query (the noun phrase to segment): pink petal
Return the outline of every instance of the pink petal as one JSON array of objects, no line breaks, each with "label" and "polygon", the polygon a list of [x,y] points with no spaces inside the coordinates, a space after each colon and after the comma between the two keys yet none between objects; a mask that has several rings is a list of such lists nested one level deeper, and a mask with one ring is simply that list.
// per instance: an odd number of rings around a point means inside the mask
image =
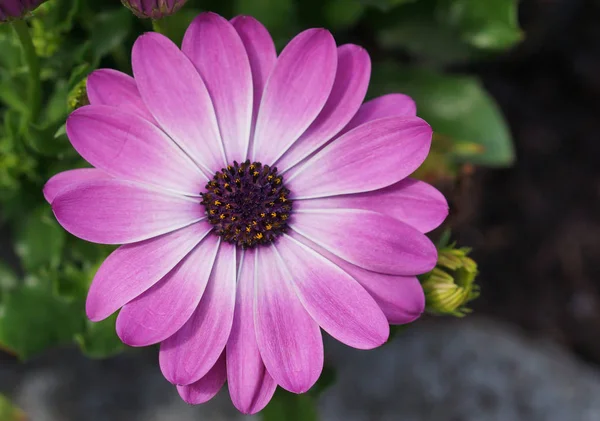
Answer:
[{"label": "pink petal", "polygon": [[330,95],[322,111],[311,125],[277,162],[277,166],[280,170],[284,171],[295,165],[327,142],[346,125],[358,110],[366,94],[370,77],[371,65],[368,53],[362,48],[355,45],[347,44],[338,48],[338,62],[336,78]]},{"label": "pink petal", "polygon": [[231,23],[217,14],[208,12],[200,14],[189,26],[182,43],[182,50],[190,59],[200,74],[210,95],[216,114],[228,162],[245,160],[248,148],[252,116],[253,91],[251,70],[249,60],[243,43]]},{"label": "pink petal", "polygon": [[354,117],[340,133],[341,135],[361,125],[373,120],[390,117],[415,117],[417,112],[416,105],[412,98],[403,94],[388,94],[383,96],[378,97],[367,102],[362,105]]},{"label": "pink petal", "polygon": [[425,233],[437,228],[444,221],[448,214],[448,203],[442,194],[432,186],[424,182],[413,179],[407,178],[399,182],[385,188],[369,192],[296,201],[294,205],[294,210],[343,209],[360,209],[369,210],[391,216]]},{"label": "pink petal", "polygon": [[218,237],[214,235],[209,235],[172,270],[161,280],[122,308],[117,319],[116,328],[118,335],[125,344],[132,346],[146,346],[160,342],[174,334],[187,322],[198,305],[206,287],[211,272],[218,248]]},{"label": "pink petal", "polygon": [[149,189],[133,183],[116,179],[107,179],[83,183],[58,195],[52,203],[52,209],[59,223],[72,234],[87,241],[105,244],[123,244],[141,241],[167,233],[191,224],[205,217],[203,208],[198,201]]},{"label": "pink petal", "polygon": [[273,396],[277,385],[273,379],[266,370],[259,351],[256,339],[254,320],[254,296],[255,252],[250,249],[244,251],[241,261],[237,285],[236,304],[232,328],[226,349],[228,386],[232,401],[238,410],[246,414],[254,414],[263,409]]},{"label": "pink petal", "polygon": [[312,387],[319,377],[323,367],[323,343],[319,327],[304,308],[295,292],[289,275],[284,272],[278,256],[273,247],[262,247],[256,250],[255,272],[256,274],[254,319],[258,346],[265,365],[269,373],[280,386],[289,391],[302,394]]},{"label": "pink petal", "polygon": [[90,104],[95,105],[105,105],[117,108],[121,112],[135,114],[147,120],[156,124],[154,117],[148,110],[141,97],[135,81],[132,77],[124,73],[111,69],[100,69],[93,72],[88,76],[87,83],[87,93]]},{"label": "pink petal", "polygon": [[349,274],[365,288],[378,304],[390,324],[403,324],[412,322],[422,314],[425,308],[425,296],[419,280],[414,276],[400,276],[390,275],[369,271],[349,263],[304,237],[293,232],[291,236],[319,253],[337,265]]},{"label": "pink petal", "polygon": [[166,379],[174,384],[190,384],[205,376],[221,354],[224,349],[231,330],[235,301],[236,275],[236,247],[228,243],[221,243],[207,287],[198,307],[192,316],[183,327],[172,336],[161,343],[159,359],[161,370]]},{"label": "pink petal", "polygon": [[190,159],[159,129],[153,124],[138,116],[124,113],[115,108],[102,105],[91,105],[76,110],[69,117],[66,124],[67,133],[72,144],[82,157],[96,167],[114,176],[125,179],[154,185],[186,194],[197,195],[202,189],[207,179]]},{"label": "pink petal", "polygon": [[289,272],[296,287],[296,291],[302,303],[308,312],[326,332],[341,342],[352,347],[362,349],[371,349],[379,346],[387,341],[389,334],[389,326],[385,316],[375,301],[364,288],[349,275],[337,266],[310,248],[304,245],[291,237],[286,235],[277,242],[276,247]]},{"label": "pink petal", "polygon": [[208,91],[198,72],[190,61],[171,40],[158,33],[146,33],[138,38],[133,48],[132,55],[133,72],[141,95],[148,108],[165,132],[200,166],[211,175],[226,164],[224,151],[214,110]]},{"label": "pink petal", "polygon": [[426,236],[410,226],[389,216],[365,210],[341,209],[342,210],[295,211],[291,225],[292,229],[331,252],[353,264],[368,270],[395,275],[413,275],[428,272],[436,265],[437,253],[435,246]]},{"label": "pink petal", "polygon": [[370,191],[388,186],[403,179],[419,167],[428,154],[431,142],[432,130],[428,124],[416,117],[394,117],[369,122],[340,137],[320,151],[289,177],[286,182],[295,198],[312,198]]},{"label": "pink petal", "polygon": [[177,388],[178,392],[183,400],[187,403],[193,405],[205,403],[214,397],[224,385],[227,373],[226,368],[225,356],[223,353],[206,375],[196,382],[189,385],[178,385]]},{"label": "pink petal", "polygon": [[88,293],[86,305],[86,312],[89,319],[93,321],[103,320],[120,308],[150,288],[171,271],[211,230],[212,226],[202,221],[193,225],[165,235],[138,243],[121,246],[116,250],[103,262],[95,276]]},{"label": "pink petal", "polygon": [[325,104],[333,86],[337,64],[337,57],[335,41],[330,33],[323,29],[309,29],[296,36],[285,48],[279,57],[265,88],[257,120],[252,155],[252,159],[271,164],[304,132],[315,119]]},{"label": "pink petal", "polygon": [[92,181],[98,181],[113,178],[101,170],[93,168],[82,168],[80,169],[69,170],[57,174],[48,180],[43,189],[44,196],[47,202],[51,204],[56,197],[61,193],[69,189],[75,188],[81,184],[88,183]]},{"label": "pink petal", "polygon": [[238,33],[245,47],[248,56],[251,69],[253,85],[253,102],[252,123],[250,139],[251,143],[254,135],[255,126],[258,114],[260,104],[265,86],[275,64],[277,59],[276,49],[272,39],[266,28],[258,21],[252,17],[248,16],[237,16],[230,21]]}]

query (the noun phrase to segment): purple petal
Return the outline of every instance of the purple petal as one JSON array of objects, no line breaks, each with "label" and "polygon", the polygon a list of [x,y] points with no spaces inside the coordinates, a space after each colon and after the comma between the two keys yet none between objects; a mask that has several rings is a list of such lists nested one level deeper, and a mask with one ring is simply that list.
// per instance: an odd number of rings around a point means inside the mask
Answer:
[{"label": "purple petal", "polygon": [[223,353],[206,375],[196,382],[189,385],[178,385],[177,388],[178,392],[183,400],[187,403],[193,405],[205,403],[214,397],[224,385],[227,373],[226,368],[225,356]]},{"label": "purple petal", "polygon": [[389,326],[385,316],[375,301],[364,288],[349,275],[337,266],[310,248],[304,245],[291,237],[286,235],[277,242],[276,248],[288,270],[296,287],[296,291],[302,303],[308,312],[326,332],[341,342],[352,347],[362,349],[371,349],[379,346],[387,341],[389,334]]},{"label": "purple petal", "polygon": [[415,117],[417,111],[415,102],[409,96],[402,94],[388,94],[371,100],[362,105],[356,114],[339,135],[341,135],[365,123],[378,119],[390,117]]},{"label": "purple petal", "polygon": [[279,160],[276,166],[283,171],[287,170],[315,151],[328,141],[346,125],[358,110],[366,94],[370,77],[371,65],[368,53],[362,48],[355,45],[347,44],[338,48],[338,62],[336,78],[330,95],[322,111],[311,125]]},{"label": "purple petal", "polygon": [[122,308],[117,319],[116,327],[118,335],[125,344],[132,346],[145,346],[161,342],[176,333],[189,319],[198,305],[206,287],[211,272],[218,248],[218,237],[214,235],[209,235],[172,270],[161,280]]},{"label": "purple petal", "polygon": [[148,108],[163,129],[196,163],[204,168],[211,175],[226,164],[223,147],[213,106],[208,91],[198,72],[190,61],[171,40],[158,33],[146,33],[138,38],[133,48],[132,57],[133,72],[141,95]]},{"label": "purple petal", "polygon": [[253,250],[245,250],[241,260],[237,285],[236,304],[232,328],[226,349],[228,386],[232,401],[238,410],[246,414],[254,414],[263,409],[273,396],[277,385],[266,369],[259,351],[256,339],[254,320],[254,296],[255,254]]},{"label": "purple petal", "polygon": [[400,276],[390,275],[369,271],[349,263],[304,237],[293,232],[291,236],[319,253],[337,265],[349,274],[365,288],[378,304],[390,324],[403,324],[412,322],[422,314],[425,308],[425,296],[419,280],[414,276]]},{"label": "purple petal", "polygon": [[203,208],[196,200],[149,189],[133,183],[116,179],[107,179],[83,183],[58,195],[52,203],[53,212],[61,225],[72,234],[87,241],[105,244],[123,244],[137,242],[161,235],[189,225],[205,217]]},{"label": "purple petal", "polygon": [[172,336],[161,343],[159,358],[161,370],[166,379],[174,384],[190,384],[205,376],[221,354],[224,349],[231,330],[235,301],[236,275],[236,247],[228,243],[221,243],[208,284],[198,307],[192,316],[183,327]]},{"label": "purple petal", "polygon": [[165,235],[138,243],[122,246],[113,252],[102,264],[96,274],[88,292],[86,307],[86,312],[89,319],[93,321],[103,320],[123,306],[150,288],[171,271],[211,230],[212,226],[202,221],[193,225]]},{"label": "purple petal", "polygon": [[431,142],[432,131],[430,126],[418,117],[378,119],[365,124],[344,135],[328,145],[287,178],[287,183],[295,198],[312,198],[370,191],[388,186],[403,179],[419,167],[428,154]]},{"label": "purple petal", "polygon": [[341,209],[341,210],[302,211],[294,213],[291,228],[331,252],[353,264],[372,271],[395,275],[413,275],[428,272],[435,266],[438,254],[434,245],[426,236],[410,226],[389,216],[370,211]]},{"label": "purple petal", "polygon": [[248,148],[252,116],[253,91],[251,70],[249,60],[244,45],[235,29],[229,21],[214,13],[201,13],[190,25],[183,40],[182,50],[190,59],[200,74],[210,95],[216,114],[228,162],[245,160]]},{"label": "purple petal", "polygon": [[407,178],[397,183],[379,190],[369,192],[296,201],[294,205],[294,210],[345,209],[360,209],[369,210],[391,216],[425,233],[437,228],[444,221],[448,214],[448,203],[442,194],[436,189],[427,183],[413,179]]},{"label": "purple petal", "polygon": [[47,202],[51,204],[58,195],[69,189],[75,188],[81,184],[85,184],[94,181],[99,181],[113,178],[101,170],[93,168],[83,168],[81,169],[77,169],[65,171],[57,174],[48,180],[43,189],[44,196]]},{"label": "purple petal", "polygon": [[270,163],[275,161],[309,126],[315,119],[325,104],[333,86],[337,64],[337,57],[335,41],[329,32],[323,29],[309,29],[296,36],[285,48],[279,57],[265,88],[257,120],[252,155],[252,159]]},{"label": "purple petal", "polygon": [[87,93],[90,104],[95,105],[105,105],[113,107],[124,113],[133,113],[155,124],[157,124],[153,116],[148,110],[141,97],[135,81],[131,76],[112,69],[100,69],[93,72],[88,76],[87,83]]},{"label": "purple petal", "polygon": [[159,129],[153,124],[142,118],[135,115],[123,113],[117,109],[101,105],[91,105],[76,110],[69,117],[66,124],[67,134],[72,144],[82,157],[94,166],[116,177],[154,185],[185,194],[198,195],[207,179],[191,160]]},{"label": "purple petal", "polygon": [[248,56],[251,69],[253,85],[253,102],[252,123],[250,139],[251,143],[254,135],[255,126],[258,114],[260,104],[265,86],[275,64],[277,59],[276,49],[272,39],[266,28],[258,21],[252,17],[248,16],[237,16],[230,21],[238,33],[244,45]]},{"label": "purple petal", "polygon": [[323,367],[323,344],[320,330],[318,325],[305,310],[295,292],[289,275],[282,271],[281,262],[273,247],[262,247],[256,250],[255,274],[256,274],[254,319],[258,346],[265,365],[269,373],[278,384],[285,389],[294,393],[303,393],[312,387],[319,377]]}]

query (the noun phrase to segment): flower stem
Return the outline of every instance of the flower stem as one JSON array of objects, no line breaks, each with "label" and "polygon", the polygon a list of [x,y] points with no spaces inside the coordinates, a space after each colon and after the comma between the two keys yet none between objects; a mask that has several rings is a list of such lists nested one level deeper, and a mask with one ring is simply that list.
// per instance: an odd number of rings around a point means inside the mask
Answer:
[{"label": "flower stem", "polygon": [[28,67],[29,75],[28,94],[30,117],[30,121],[37,121],[41,107],[41,92],[40,69],[40,65],[39,58],[35,50],[27,23],[23,20],[16,20],[11,23],[20,41],[22,48],[24,58]]},{"label": "flower stem", "polygon": [[157,19],[153,19],[152,22],[152,26],[154,31],[161,34],[166,35],[164,32],[165,30],[165,28],[163,28],[159,20]]}]

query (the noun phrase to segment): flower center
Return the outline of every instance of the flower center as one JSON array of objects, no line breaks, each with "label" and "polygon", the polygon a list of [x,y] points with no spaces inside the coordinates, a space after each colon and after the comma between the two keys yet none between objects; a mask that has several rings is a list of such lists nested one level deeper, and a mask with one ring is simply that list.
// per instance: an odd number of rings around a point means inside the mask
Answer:
[{"label": "flower center", "polygon": [[206,192],[201,194],[202,198],[201,202],[205,207],[208,220],[215,227],[214,232],[225,241],[246,248],[250,248],[262,244],[269,244],[286,231],[288,227],[287,223],[292,207],[292,202],[289,198],[290,191],[284,186],[283,177],[277,173],[277,168],[248,160],[240,164],[235,162],[215,174],[213,178],[206,186]]}]

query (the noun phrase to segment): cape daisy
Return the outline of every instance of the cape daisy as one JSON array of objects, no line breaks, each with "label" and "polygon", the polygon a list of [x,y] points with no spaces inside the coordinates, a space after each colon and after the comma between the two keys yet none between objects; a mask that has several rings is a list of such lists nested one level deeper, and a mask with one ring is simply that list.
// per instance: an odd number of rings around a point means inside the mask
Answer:
[{"label": "cape daisy", "polygon": [[160,368],[188,403],[201,403],[213,397],[227,380],[232,401],[241,412],[254,413],[266,406],[277,385],[296,393],[306,392],[317,380],[323,367],[322,329],[341,342],[359,349],[375,348],[387,341],[390,325],[411,322],[424,310],[424,293],[415,275],[430,271],[436,263],[436,248],[424,234],[441,224],[448,212],[445,198],[430,185],[406,177],[424,161],[431,143],[431,128],[417,116],[413,100],[401,94],[387,95],[362,104],[370,76],[370,59],[365,50],[355,45],[337,46],[329,31],[311,28],[297,35],[278,56],[267,30],[252,17],[238,17],[229,22],[216,14],[206,13],[197,17],[187,31],[181,50],[163,35],[148,32],[137,39],[132,52],[133,78],[114,70],[97,70],[87,79],[90,105],[74,111],[67,121],[67,133],[74,147],[94,168],[72,170],[55,175],[43,191],[61,225],[74,235],[94,243],[125,244],[112,253],[98,270],[89,291],[86,308],[89,319],[99,321],[120,309],[116,329],[123,342],[136,347],[160,343]]}]

